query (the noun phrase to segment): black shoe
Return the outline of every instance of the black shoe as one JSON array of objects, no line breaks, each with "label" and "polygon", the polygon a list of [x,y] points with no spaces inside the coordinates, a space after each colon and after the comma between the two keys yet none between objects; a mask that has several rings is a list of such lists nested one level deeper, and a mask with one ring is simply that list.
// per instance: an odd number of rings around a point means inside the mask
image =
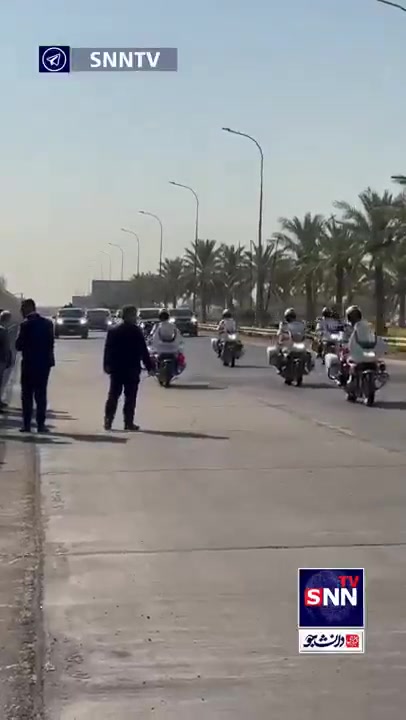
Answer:
[{"label": "black shoe", "polygon": [[104,421],[104,428],[106,431],[110,431],[112,428],[112,420],[105,418]]},{"label": "black shoe", "polygon": [[50,432],[49,428],[45,425],[39,425],[37,429],[37,432],[41,434],[46,434]]},{"label": "black shoe", "polygon": [[135,432],[139,431],[140,427],[140,426],[133,423],[125,423],[124,428],[125,431]]},{"label": "black shoe", "polygon": [[19,431],[22,433],[31,433],[31,428],[32,427],[22,426]]}]

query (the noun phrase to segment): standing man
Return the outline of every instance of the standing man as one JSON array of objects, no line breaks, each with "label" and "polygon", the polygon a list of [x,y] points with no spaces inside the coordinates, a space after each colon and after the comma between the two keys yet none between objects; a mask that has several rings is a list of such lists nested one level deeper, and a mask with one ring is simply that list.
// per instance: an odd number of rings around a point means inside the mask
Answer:
[{"label": "standing man", "polygon": [[37,430],[41,433],[49,431],[45,425],[47,406],[47,387],[51,368],[55,366],[54,347],[54,331],[52,322],[37,313],[34,299],[25,299],[21,305],[21,312],[24,319],[21,325],[16,342],[16,350],[22,352],[21,377],[22,407],[23,423],[20,432],[31,432],[31,428],[34,400],[36,407]]},{"label": "standing man", "polygon": [[10,345],[9,330],[9,326],[11,322],[11,313],[6,310],[2,310],[0,314],[0,413],[7,407],[7,403],[3,402],[2,399],[3,383],[5,379],[6,370],[12,365],[12,353]]},{"label": "standing man", "polygon": [[122,309],[122,323],[109,329],[105,343],[103,364],[105,373],[110,376],[110,386],[105,409],[104,429],[111,430],[116,412],[119,399],[124,389],[124,429],[128,431],[139,431],[139,426],[134,424],[134,418],[142,361],[149,373],[153,374],[153,365],[141,330],[136,323],[137,317],[136,307],[128,305]]}]

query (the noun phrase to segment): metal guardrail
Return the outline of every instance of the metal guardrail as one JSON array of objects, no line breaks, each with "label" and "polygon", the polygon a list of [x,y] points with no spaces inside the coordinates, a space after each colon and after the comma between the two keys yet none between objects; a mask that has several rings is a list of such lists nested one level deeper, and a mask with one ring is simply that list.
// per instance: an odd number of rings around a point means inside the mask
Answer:
[{"label": "metal guardrail", "polygon": [[[259,337],[266,338],[274,336],[278,333],[275,328],[260,328],[244,326],[239,327],[239,332],[243,335],[254,337]],[[389,349],[397,349],[406,351],[406,338],[398,337],[386,337],[386,336],[381,339],[388,345]],[[199,323],[199,327],[203,330],[213,331],[217,330],[218,325],[213,323]],[[309,333],[312,337],[315,333]]]}]

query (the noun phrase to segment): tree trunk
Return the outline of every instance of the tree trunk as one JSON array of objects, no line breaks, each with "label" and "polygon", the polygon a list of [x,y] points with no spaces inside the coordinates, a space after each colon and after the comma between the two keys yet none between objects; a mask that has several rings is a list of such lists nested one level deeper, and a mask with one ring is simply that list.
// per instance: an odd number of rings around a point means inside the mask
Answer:
[{"label": "tree trunk", "polygon": [[174,295],[173,294],[172,301],[173,308],[176,308],[177,306],[177,297],[178,296]]},{"label": "tree trunk", "polygon": [[311,323],[314,319],[314,304],[313,291],[312,280],[311,276],[307,276],[305,283],[306,305],[306,320]]},{"label": "tree trunk", "polygon": [[338,263],[335,268],[336,284],[335,300],[337,308],[341,316],[343,309],[344,284],[344,269],[342,265]]},{"label": "tree trunk", "polygon": [[202,320],[204,323],[207,322],[207,305],[206,288],[202,285],[200,290],[201,308],[202,316]]},{"label": "tree trunk", "polygon": [[381,260],[376,259],[374,269],[375,293],[376,304],[375,315],[376,333],[379,335],[383,335],[385,330],[385,298],[384,273],[383,264]]},{"label": "tree trunk", "polygon": [[272,288],[271,283],[268,283],[267,292],[266,294],[265,307],[264,309],[265,313],[268,313],[269,306],[271,298],[271,290]]},{"label": "tree trunk", "polygon": [[399,327],[403,328],[406,327],[406,282],[404,285],[403,282],[399,290]]}]

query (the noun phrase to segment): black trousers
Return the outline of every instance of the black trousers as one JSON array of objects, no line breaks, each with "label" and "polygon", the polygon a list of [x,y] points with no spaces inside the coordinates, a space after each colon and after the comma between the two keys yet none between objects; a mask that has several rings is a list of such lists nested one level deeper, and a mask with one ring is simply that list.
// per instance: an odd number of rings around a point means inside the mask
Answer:
[{"label": "black trousers", "polygon": [[105,407],[105,418],[112,422],[115,416],[119,399],[124,390],[124,405],[123,409],[124,421],[125,425],[131,425],[134,421],[135,410],[139,384],[140,380],[139,374],[120,374],[114,373],[110,375],[110,386]]},{"label": "black trousers", "polygon": [[34,401],[36,406],[36,418],[37,426],[40,427],[44,425],[46,420],[47,404],[47,390],[50,372],[48,367],[43,369],[37,369],[33,370],[23,369],[21,376],[21,391],[22,405],[23,423],[24,427],[30,427],[32,420]]}]

